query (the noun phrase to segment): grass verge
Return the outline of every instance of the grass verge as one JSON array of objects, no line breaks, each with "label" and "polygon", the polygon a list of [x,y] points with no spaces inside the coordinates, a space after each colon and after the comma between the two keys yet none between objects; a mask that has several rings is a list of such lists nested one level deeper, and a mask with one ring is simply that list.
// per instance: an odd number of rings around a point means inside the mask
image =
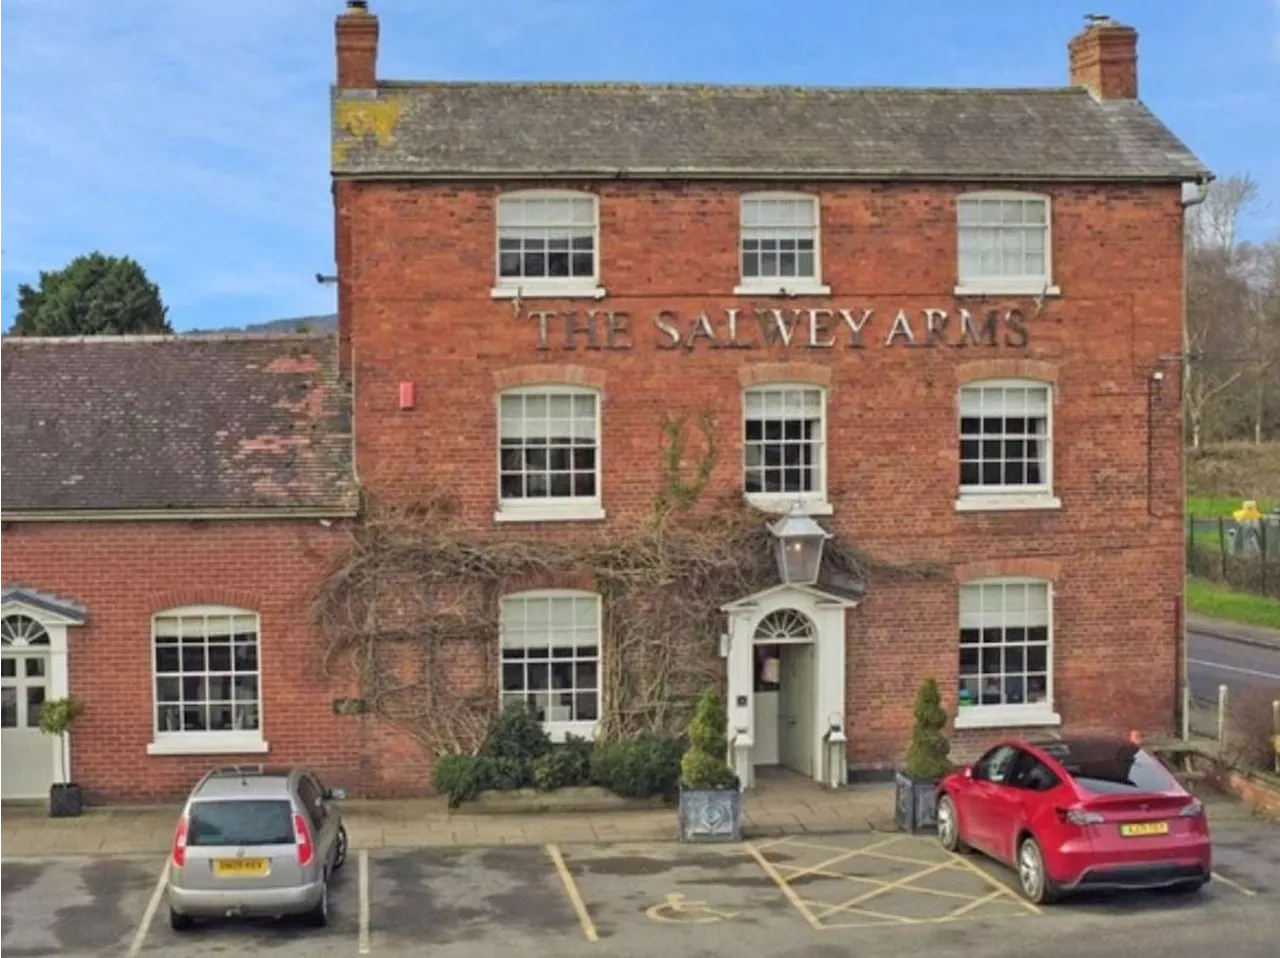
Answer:
[{"label": "grass verge", "polygon": [[[1223,496],[1189,496],[1186,501],[1186,514],[1191,517],[1206,518],[1230,518],[1236,510],[1240,509],[1245,500],[1239,497]],[[1276,501],[1263,499],[1257,501],[1258,509],[1265,514],[1278,505]]]},{"label": "grass verge", "polygon": [[1237,622],[1242,624],[1261,626],[1280,630],[1280,601],[1265,596],[1236,592],[1222,585],[1188,576],[1185,591],[1187,608],[1202,615]]}]

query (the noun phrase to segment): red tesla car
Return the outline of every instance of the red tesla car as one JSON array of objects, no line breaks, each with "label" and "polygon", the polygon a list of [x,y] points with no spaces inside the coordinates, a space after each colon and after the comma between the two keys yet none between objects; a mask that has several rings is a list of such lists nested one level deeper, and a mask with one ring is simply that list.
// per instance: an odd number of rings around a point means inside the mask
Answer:
[{"label": "red tesla car", "polygon": [[1049,903],[1067,892],[1091,888],[1197,890],[1210,879],[1212,854],[1209,828],[1202,803],[1185,789],[1155,756],[1122,738],[1082,737],[1046,740],[1007,739],[972,764],[950,774],[938,786],[937,827],[941,844],[950,851],[977,850],[1016,869],[1022,893],[1033,903]]}]

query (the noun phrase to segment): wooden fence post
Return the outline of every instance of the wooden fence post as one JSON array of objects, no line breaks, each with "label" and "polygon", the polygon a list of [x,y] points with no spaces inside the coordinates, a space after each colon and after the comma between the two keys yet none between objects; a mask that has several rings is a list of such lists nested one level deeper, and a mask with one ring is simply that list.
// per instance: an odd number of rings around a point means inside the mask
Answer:
[{"label": "wooden fence post", "polygon": [[1228,688],[1227,684],[1220,684],[1218,691],[1218,748],[1220,757],[1225,752],[1227,740],[1228,717]]}]

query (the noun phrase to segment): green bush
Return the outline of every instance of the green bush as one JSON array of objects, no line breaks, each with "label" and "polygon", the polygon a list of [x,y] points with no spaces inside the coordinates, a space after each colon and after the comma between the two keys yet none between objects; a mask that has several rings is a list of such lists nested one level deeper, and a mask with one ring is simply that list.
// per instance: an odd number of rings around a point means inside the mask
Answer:
[{"label": "green bush", "polygon": [[528,704],[520,701],[514,701],[507,704],[491,726],[479,754],[490,758],[511,760],[530,767],[529,776],[531,782],[531,767],[534,760],[551,751],[552,745],[550,737]]},{"label": "green bush", "polygon": [[535,759],[532,764],[533,786],[544,791],[587,784],[590,780],[592,750],[591,744],[584,739],[567,734],[565,744],[553,746],[551,751]]},{"label": "green bush", "polygon": [[644,736],[634,739],[598,743],[595,748],[591,764],[592,779],[599,785],[625,797],[643,798],[659,795],[673,795],[677,789],[680,771],[680,757],[686,744],[680,739],[656,736]]},{"label": "green bush", "polygon": [[727,752],[727,715],[719,695],[713,690],[707,690],[700,698],[689,728],[690,747],[682,757],[680,765],[680,782],[684,788],[704,790],[738,789],[741,781],[725,759]]},{"label": "green bush", "polygon": [[437,792],[447,797],[449,807],[456,808],[463,802],[494,786],[495,776],[494,760],[482,756],[451,754],[438,757],[433,770],[433,785]]},{"label": "green bush", "polygon": [[950,750],[950,743],[943,733],[948,718],[942,707],[938,684],[935,678],[929,676],[918,690],[914,704],[915,722],[906,756],[905,771],[910,778],[922,780],[935,780],[943,777],[953,769],[948,757]]}]

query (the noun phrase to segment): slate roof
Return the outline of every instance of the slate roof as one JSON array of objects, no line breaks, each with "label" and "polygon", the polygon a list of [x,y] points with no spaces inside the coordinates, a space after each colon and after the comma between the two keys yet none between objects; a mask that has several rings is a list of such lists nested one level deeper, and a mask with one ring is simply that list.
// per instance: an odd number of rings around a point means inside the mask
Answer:
[{"label": "slate roof", "polygon": [[87,619],[87,610],[79,604],[63,598],[14,583],[0,590],[0,603],[19,602],[61,616],[82,625]]},{"label": "slate roof", "polygon": [[381,82],[376,91],[332,90],[333,171],[336,175],[453,177],[676,176],[954,179],[1193,180],[1210,172],[1139,100],[1098,101],[1081,88],[1004,89],[827,88],[567,83]]},{"label": "slate roof", "polygon": [[143,336],[64,338],[6,337],[0,345],[4,389],[0,412],[3,446],[0,506],[6,519],[22,511],[107,510],[240,510],[309,509],[353,513],[357,494],[352,461],[348,392],[338,379],[336,336],[290,335]]}]

